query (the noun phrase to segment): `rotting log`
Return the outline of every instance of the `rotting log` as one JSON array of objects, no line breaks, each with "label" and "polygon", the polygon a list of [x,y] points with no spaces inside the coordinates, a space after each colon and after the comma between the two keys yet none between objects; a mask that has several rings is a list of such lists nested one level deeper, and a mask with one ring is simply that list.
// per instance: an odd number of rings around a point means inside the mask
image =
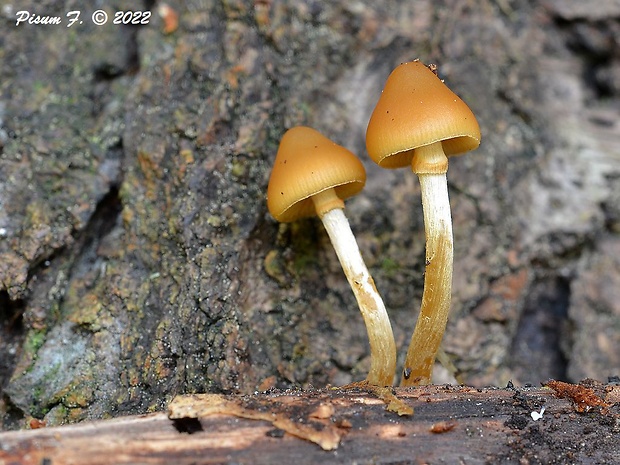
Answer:
[{"label": "rotting log", "polygon": [[[584,396],[576,398],[551,388],[490,388],[478,389],[461,386],[428,386],[394,390],[395,394],[415,410],[414,416],[399,416],[386,410],[384,403],[368,392],[360,389],[327,389],[308,391],[276,391],[248,396],[216,396],[268,417],[283,417],[319,434],[327,432],[338,439],[332,447],[325,447],[286,432],[273,421],[248,419],[229,414],[197,415],[199,419],[190,419],[191,413],[172,420],[165,412],[87,422],[73,425],[0,433],[0,464],[136,464],[295,463],[299,465],[309,463],[544,463],[553,456],[555,463],[611,463],[620,456],[620,385],[592,384],[588,386],[572,385],[571,391],[582,390],[593,403],[592,407],[577,404]],[[201,411],[200,402],[211,395],[185,397],[196,413]]]}]

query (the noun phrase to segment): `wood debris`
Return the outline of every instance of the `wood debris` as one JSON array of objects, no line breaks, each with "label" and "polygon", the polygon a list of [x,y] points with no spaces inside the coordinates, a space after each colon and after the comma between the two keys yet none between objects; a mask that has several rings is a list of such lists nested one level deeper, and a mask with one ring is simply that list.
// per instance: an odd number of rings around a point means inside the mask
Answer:
[{"label": "wood debris", "polygon": [[404,401],[395,395],[392,387],[388,386],[383,387],[374,385],[365,381],[352,383],[336,389],[346,390],[357,389],[367,392],[376,396],[386,404],[386,410],[397,414],[400,416],[410,416],[414,413],[413,408]]},{"label": "wood debris", "polygon": [[440,434],[448,432],[452,430],[456,427],[457,423],[453,421],[439,421],[441,422],[434,423],[429,430],[431,432],[435,434]]},{"label": "wood debris", "polygon": [[175,397],[168,408],[169,419],[197,418],[198,419],[217,414],[230,415],[242,418],[268,421],[275,427],[288,433],[315,443],[325,450],[332,450],[338,447],[341,437],[347,432],[348,428],[340,426],[332,417],[335,411],[333,406],[328,402],[319,401],[317,405],[300,407],[297,396],[291,395],[286,395],[274,397],[230,396],[219,394],[196,394]]},{"label": "wood debris", "polygon": [[607,411],[613,404],[607,403],[595,393],[593,389],[584,386],[580,384],[573,384],[555,380],[550,380],[543,384],[543,386],[550,388],[554,391],[557,397],[571,399],[577,411],[581,413],[588,411],[595,407],[600,407],[602,413],[606,413]]}]

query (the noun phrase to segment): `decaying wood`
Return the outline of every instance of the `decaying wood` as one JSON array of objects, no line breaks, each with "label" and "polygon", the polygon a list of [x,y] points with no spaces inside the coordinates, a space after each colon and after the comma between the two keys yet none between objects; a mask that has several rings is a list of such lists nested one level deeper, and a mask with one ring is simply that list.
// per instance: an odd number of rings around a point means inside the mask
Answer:
[{"label": "decaying wood", "polygon": [[[547,388],[495,388],[477,389],[460,386],[430,386],[407,389],[395,389],[395,394],[415,410],[414,416],[399,416],[386,410],[385,403],[361,389],[268,392],[251,396],[188,396],[174,401],[170,414],[162,413],[82,423],[75,425],[4,433],[0,435],[0,464],[132,464],[294,463],[545,463],[545,457],[553,457],[556,463],[613,463],[613,458],[620,456],[620,425],[619,416],[620,386],[594,384],[587,387],[602,402],[611,407],[603,411],[596,404],[587,412],[581,412],[570,398],[559,397],[555,390]],[[285,419],[300,426],[300,431],[312,431],[337,440],[328,447],[322,446],[285,432],[282,423],[272,419]],[[204,401],[229,406],[232,413],[207,414]],[[240,406],[247,411],[253,411],[261,421],[237,416]]]}]

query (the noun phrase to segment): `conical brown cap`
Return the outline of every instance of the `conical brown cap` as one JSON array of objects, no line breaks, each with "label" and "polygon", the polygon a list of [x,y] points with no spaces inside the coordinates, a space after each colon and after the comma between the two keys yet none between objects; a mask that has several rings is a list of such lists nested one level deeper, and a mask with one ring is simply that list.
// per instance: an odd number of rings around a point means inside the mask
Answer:
[{"label": "conical brown cap", "polygon": [[281,140],[268,186],[267,199],[268,208],[273,217],[280,222],[290,222],[300,218],[317,215],[311,196],[333,187],[339,198],[343,200],[356,194],[364,187],[366,179],[365,170],[360,160],[350,151],[327,138],[314,129],[307,127],[295,127],[288,130]]},{"label": "conical brown cap", "polygon": [[410,165],[413,155],[413,149],[441,141],[445,154],[449,156],[463,153],[475,149],[480,143],[480,129],[475,117],[467,105],[442,82],[433,71],[419,61],[414,61],[401,64],[391,73],[369,122],[366,137],[367,150],[371,159],[384,168],[396,168]]}]

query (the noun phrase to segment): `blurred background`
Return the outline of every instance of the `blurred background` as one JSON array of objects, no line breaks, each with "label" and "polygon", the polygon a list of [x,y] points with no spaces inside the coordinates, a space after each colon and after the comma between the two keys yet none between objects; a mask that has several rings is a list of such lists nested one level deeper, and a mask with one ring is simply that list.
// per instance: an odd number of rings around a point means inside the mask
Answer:
[{"label": "blurred background", "polygon": [[[471,107],[483,130],[480,149],[450,160],[448,175],[455,234],[455,264],[452,310],[443,346],[464,382],[474,386],[537,385],[551,378],[574,382],[588,377],[604,382],[620,374],[620,4],[614,0],[293,1],[289,0],[97,1],[87,8],[77,1],[0,2],[0,428],[22,428],[32,417],[52,424],[163,409],[174,394],[190,392],[236,392],[343,384],[365,378],[369,365],[369,350],[362,318],[322,225],[317,218],[280,226],[267,212],[264,194],[280,137],[291,126],[308,124],[360,156],[369,174],[364,192],[347,202],[346,211],[367,264],[390,313],[402,363],[423,293],[424,231],[418,181],[410,170],[383,171],[368,160],[364,141],[366,125],[389,72],[401,62],[417,59],[437,65],[440,78]],[[438,365],[434,382],[455,383],[454,375]]]}]

